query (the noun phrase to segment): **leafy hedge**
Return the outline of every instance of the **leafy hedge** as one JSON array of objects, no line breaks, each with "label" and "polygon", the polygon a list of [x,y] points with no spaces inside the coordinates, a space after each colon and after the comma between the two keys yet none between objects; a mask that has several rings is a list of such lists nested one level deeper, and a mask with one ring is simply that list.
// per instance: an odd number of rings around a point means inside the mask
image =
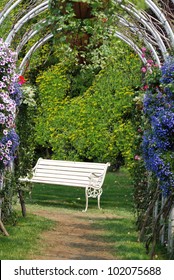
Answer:
[{"label": "leafy hedge", "polygon": [[46,147],[51,146],[53,153],[53,157],[59,159],[64,159],[94,161],[110,161],[113,165],[117,165],[118,159],[124,158],[126,162],[132,161],[134,157],[132,150],[134,143],[134,103],[133,99],[134,95],[134,89],[139,85],[140,79],[140,62],[137,56],[131,53],[128,48],[119,50],[116,58],[110,59],[108,65],[95,76],[91,86],[81,95],[70,99],[71,85],[69,75],[67,75],[67,70],[62,68],[62,64],[59,64],[40,74],[37,79],[37,83],[39,88],[39,102],[38,115],[36,119],[36,140],[38,144]]}]

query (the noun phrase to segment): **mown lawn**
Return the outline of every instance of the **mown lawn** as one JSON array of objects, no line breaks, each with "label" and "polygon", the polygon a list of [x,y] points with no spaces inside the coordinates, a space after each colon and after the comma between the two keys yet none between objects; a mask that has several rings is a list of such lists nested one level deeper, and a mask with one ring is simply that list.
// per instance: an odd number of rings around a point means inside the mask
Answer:
[{"label": "mown lawn", "polygon": [[[149,258],[142,243],[137,242],[138,234],[136,230],[136,220],[133,202],[133,189],[128,172],[123,168],[120,172],[108,172],[103,187],[103,193],[101,199],[101,204],[102,210],[97,210],[97,203],[96,199],[90,199],[89,204],[88,213],[95,214],[95,222],[93,223],[93,227],[105,230],[102,239],[106,242],[110,242],[114,243],[114,251],[117,259],[136,260],[145,260]],[[32,252],[39,251],[40,244],[40,233],[54,226],[54,222],[29,214],[25,219],[20,217],[16,226],[8,226],[7,228],[11,236],[9,237],[0,236],[0,255],[1,259],[26,259]],[[47,209],[50,211],[67,211],[69,214],[78,212],[85,208],[85,196],[83,188],[36,184],[33,187],[31,196],[26,198],[26,203],[28,210],[33,212],[36,209]],[[97,218],[98,212],[103,213],[112,214],[112,218],[105,219]],[[157,254],[156,259],[165,259],[165,255]],[[84,220],[86,214],[84,212]]]}]

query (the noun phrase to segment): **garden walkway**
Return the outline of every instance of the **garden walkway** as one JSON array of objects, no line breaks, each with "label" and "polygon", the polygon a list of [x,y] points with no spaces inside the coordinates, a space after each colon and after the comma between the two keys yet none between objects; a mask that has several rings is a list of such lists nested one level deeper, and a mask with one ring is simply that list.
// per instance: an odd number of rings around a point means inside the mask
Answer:
[{"label": "garden walkway", "polygon": [[53,229],[42,234],[41,239],[42,244],[44,244],[39,255],[34,255],[30,256],[30,259],[49,260],[92,260],[113,260],[117,258],[114,255],[113,248],[113,244],[105,241],[104,238],[105,233],[101,228],[96,228],[95,223],[98,219],[113,219],[118,218],[113,215],[101,213],[95,214],[89,213],[74,212],[68,213],[63,210],[54,211],[42,210],[38,210],[34,212],[36,214],[56,221],[56,225]]}]

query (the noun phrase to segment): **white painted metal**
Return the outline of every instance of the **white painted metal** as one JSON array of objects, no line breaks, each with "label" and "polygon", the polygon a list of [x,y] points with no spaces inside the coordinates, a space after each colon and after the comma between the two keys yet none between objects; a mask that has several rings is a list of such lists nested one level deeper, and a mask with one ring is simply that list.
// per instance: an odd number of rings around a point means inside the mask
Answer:
[{"label": "white painted metal", "polygon": [[146,58],[143,58],[142,56],[142,52],[135,43],[123,34],[119,32],[116,32],[115,35],[119,38],[125,42],[138,54],[140,58],[143,62],[143,63],[147,63],[147,62]]},{"label": "white painted metal", "polygon": [[100,209],[100,197],[102,193],[102,188],[107,170],[110,165],[109,163],[103,163],[81,162],[68,161],[54,160],[44,159],[40,158],[37,162],[35,167],[33,169],[33,173],[31,178],[27,177],[18,179],[22,182],[41,183],[46,184],[50,184],[65,186],[80,187],[85,188],[86,204],[85,212],[87,211],[88,205],[88,197],[97,197],[98,201],[98,206]]},{"label": "white painted metal", "polygon": [[11,4],[13,1],[8,2],[7,4],[0,14],[0,23],[1,25],[4,20],[13,9],[23,0],[17,0],[12,6]]},{"label": "white painted metal", "polygon": [[170,26],[165,16],[162,12],[153,1],[149,0],[145,0],[146,3],[156,15],[159,19],[162,25],[165,29],[171,42],[171,45],[174,46],[174,34],[171,27]]},{"label": "white painted metal", "polygon": [[24,72],[25,66],[27,62],[27,60],[28,62],[30,58],[33,53],[34,52],[47,41],[54,36],[52,35],[54,34],[48,34],[46,37],[42,38],[34,44],[26,54],[21,63],[19,67],[19,72],[21,76]]},{"label": "white painted metal", "polygon": [[167,246],[168,244],[167,248],[169,252],[169,253],[173,252],[174,246],[174,205],[173,205],[170,212],[169,216],[168,231],[168,242]]},{"label": "white painted metal", "polygon": [[48,1],[46,1],[42,3],[34,8],[30,11],[16,23],[10,32],[5,41],[7,44],[11,44],[12,40],[21,27],[30,19],[36,16],[48,8]]},{"label": "white painted metal", "polygon": [[[18,56],[21,50],[26,43],[40,31],[40,28],[39,31],[36,27],[36,25],[34,25],[31,30],[30,30],[26,32],[21,40],[18,45],[15,52],[16,52],[17,56]],[[38,21],[37,26],[42,24],[46,21],[44,20],[43,20],[39,22]]]},{"label": "white painted metal", "polygon": [[[42,38],[34,44],[26,54],[21,63],[19,67],[19,72],[21,76],[24,72],[26,63],[29,61],[29,60],[32,54],[42,45],[46,42],[52,37],[53,37],[53,34],[48,34],[46,37]],[[142,57],[142,53],[141,51],[136,44],[127,37],[121,33],[116,31],[115,36],[119,38],[129,45],[139,56],[143,63],[147,63],[146,59]],[[60,28],[59,32],[61,30]]]},{"label": "white painted metal", "polygon": [[138,20],[150,31],[154,38],[162,53],[164,59],[166,59],[168,55],[168,53],[164,43],[156,28],[150,23],[149,23],[147,18],[145,18],[145,16],[133,7],[132,8],[122,5],[121,6],[125,11],[129,12]]},{"label": "white painted metal", "polygon": [[152,44],[148,41],[146,37],[148,37],[144,35],[146,34],[143,34],[143,29],[141,32],[140,29],[126,20],[127,19],[120,18],[120,19],[119,23],[128,28],[129,28],[131,32],[132,32],[141,39],[142,39],[142,40],[147,48],[152,51],[152,55],[155,62],[159,65],[161,64],[160,61],[160,59],[155,49]]},{"label": "white painted metal", "polygon": [[[133,16],[139,20],[142,24],[147,27],[154,37],[162,52],[164,59],[165,59],[168,54],[164,43],[158,32],[154,26],[148,22],[147,18],[143,17],[145,16],[143,15],[133,7],[128,7],[121,4],[122,2],[123,1],[114,1],[122,5],[120,6],[126,11],[131,12]],[[18,21],[10,32],[6,40],[7,43],[11,44],[13,38],[18,31],[23,25],[26,22],[30,19],[38,15],[39,13],[48,8],[49,1],[44,1],[44,2],[34,8],[29,12],[22,18]],[[151,48],[153,52],[155,58],[158,62],[159,65],[159,58],[156,53],[154,49],[154,48]],[[8,11],[8,13],[14,8],[13,5],[12,5]],[[20,0],[19,0],[14,3],[14,6],[16,6]],[[18,50],[20,50],[21,46],[23,46],[24,40],[23,43],[20,44],[20,46]],[[32,35],[36,34],[35,31]],[[143,36],[142,34],[141,39]],[[152,47],[152,43],[151,46]]]}]

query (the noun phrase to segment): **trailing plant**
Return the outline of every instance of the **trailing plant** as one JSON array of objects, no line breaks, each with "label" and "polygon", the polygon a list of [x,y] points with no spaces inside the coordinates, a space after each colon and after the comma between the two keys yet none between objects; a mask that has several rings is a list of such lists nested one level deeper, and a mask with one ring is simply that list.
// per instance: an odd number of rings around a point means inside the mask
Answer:
[{"label": "trailing plant", "polygon": [[20,103],[21,95],[21,91],[19,87],[22,82],[22,77],[20,77],[16,74],[15,53],[13,53],[3,41],[4,40],[0,39],[0,158],[1,182],[1,186],[0,186],[3,191],[3,197],[1,198],[3,203],[2,213],[2,218],[5,220],[11,213],[11,205],[12,197],[14,190],[14,186],[10,185],[9,181],[9,175],[7,175],[7,169],[11,169],[12,163],[16,157],[16,152],[18,148],[19,144],[19,137],[15,129],[16,124],[15,124],[17,109],[17,107]]},{"label": "trailing plant", "polygon": [[[138,226],[140,230],[140,240],[145,240],[147,251],[149,251],[152,258],[154,257],[156,245],[159,239],[161,230],[162,230],[169,216],[173,201],[174,170],[173,159],[173,133],[174,125],[173,116],[174,110],[173,85],[174,61],[173,57],[169,57],[160,68],[155,64],[153,60],[148,58],[149,51],[144,48],[142,50],[147,58],[147,65],[143,66],[141,70],[144,74],[142,89],[139,96],[135,100],[138,108],[141,108],[139,112],[139,118],[141,121],[139,122],[138,133],[142,136],[136,139],[139,139],[137,147],[138,149],[137,164],[135,170],[134,179],[136,183],[135,188],[135,199],[138,215]],[[166,203],[162,204],[160,202],[162,196]],[[139,177],[137,175],[139,171]],[[157,209],[157,204],[159,205]]]}]

